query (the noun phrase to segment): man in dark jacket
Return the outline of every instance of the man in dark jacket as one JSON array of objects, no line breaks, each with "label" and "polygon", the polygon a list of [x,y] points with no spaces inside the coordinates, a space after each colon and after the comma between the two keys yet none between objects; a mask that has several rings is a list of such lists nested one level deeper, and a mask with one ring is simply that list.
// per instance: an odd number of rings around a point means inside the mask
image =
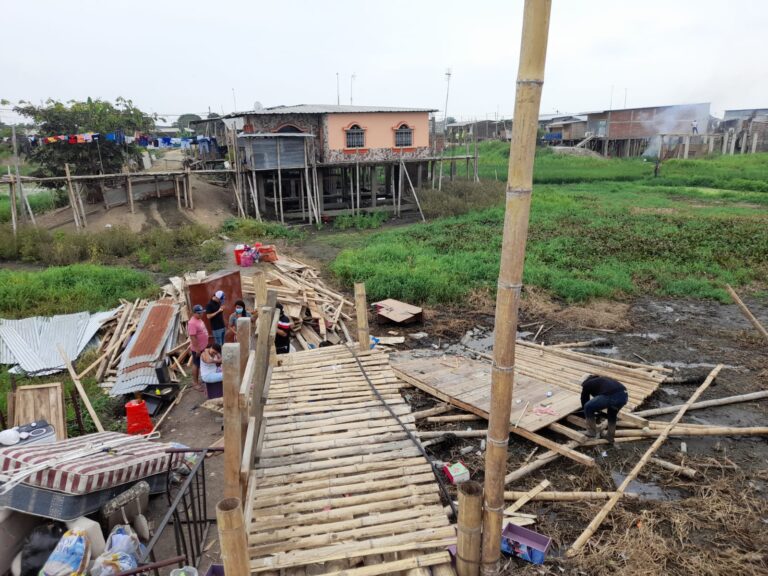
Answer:
[{"label": "man in dark jacket", "polygon": [[597,412],[607,409],[607,418],[608,422],[606,434],[606,439],[609,443],[613,443],[615,435],[617,416],[621,408],[625,406],[628,400],[628,395],[626,387],[618,381],[609,377],[594,375],[589,375],[582,381],[581,404],[584,411],[587,427],[588,436],[598,437],[595,417]]}]

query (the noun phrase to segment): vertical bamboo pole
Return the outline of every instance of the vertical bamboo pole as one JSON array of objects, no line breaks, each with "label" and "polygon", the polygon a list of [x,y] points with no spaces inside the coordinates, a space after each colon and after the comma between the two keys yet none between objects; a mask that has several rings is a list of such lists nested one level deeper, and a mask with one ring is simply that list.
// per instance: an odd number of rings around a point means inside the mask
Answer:
[{"label": "vertical bamboo pole", "polygon": [[194,210],[193,188],[191,184],[191,177],[190,170],[187,166],[186,170],[185,179],[188,191],[189,209]]},{"label": "vertical bamboo pole", "polygon": [[126,177],[126,192],[128,199],[129,204],[131,213],[135,213],[134,199],[132,192],[132,183],[130,175]]},{"label": "vertical bamboo pole", "polygon": [[[225,573],[235,575],[246,575],[250,573],[247,548],[247,528],[244,521],[243,509],[239,498],[231,497],[219,501],[216,508],[217,523],[222,559]],[[246,506],[251,505],[247,501]]]},{"label": "vertical bamboo pole", "polygon": [[368,322],[368,312],[367,308],[365,283],[355,283],[354,288],[356,312],[356,316],[358,335],[358,340],[360,351],[368,350],[370,342]]},{"label": "vertical bamboo pole", "polygon": [[265,274],[263,271],[259,270],[253,274],[253,281],[255,296],[255,307],[257,310],[261,307],[267,305],[267,288]]},{"label": "vertical bamboo pole", "polygon": [[674,428],[682,418],[688,409],[709,386],[723,367],[722,364],[715,367],[705,380],[684,405],[680,409],[671,422],[666,426],[661,434],[648,449],[611,497],[584,531],[567,551],[567,556],[574,557],[594,533],[611,510],[622,496],[628,486],[652,456],[665,441]]},{"label": "vertical bamboo pole", "polygon": [[[86,213],[83,202],[82,197],[82,187],[78,182],[76,185],[76,189],[78,204],[80,210],[83,227],[87,227],[87,220]],[[102,186],[102,193],[103,191],[103,183]]]},{"label": "vertical bamboo pole", "polygon": [[254,383],[252,391],[252,415],[256,415],[257,430],[259,429],[261,421],[261,397],[265,384],[268,371],[271,342],[270,335],[274,310],[271,306],[262,305],[259,309],[258,324],[258,336],[256,346],[256,370],[254,378]]},{"label": "vertical bamboo pole", "polygon": [[17,219],[17,215],[16,194],[14,180],[11,171],[10,166],[7,166],[7,170],[9,179],[9,193],[11,212],[12,226],[14,238],[17,234],[17,230],[18,226]]},{"label": "vertical bamboo pole", "polygon": [[242,457],[241,421],[239,406],[240,370],[239,345],[232,343],[223,345],[222,354],[223,388],[224,400],[224,438],[225,442],[224,479],[225,483],[224,494],[226,498],[238,498],[242,493],[240,485],[240,465]]},{"label": "vertical bamboo pole", "polygon": [[[251,347],[251,318],[238,318],[236,323],[237,341],[239,348],[239,377],[238,381],[242,384]],[[241,446],[245,446],[250,410],[247,410],[249,397],[239,398],[241,435]]]},{"label": "vertical bamboo pole", "polygon": [[15,180],[19,195],[22,205],[20,215],[21,213],[21,220],[25,222],[27,218],[25,211],[25,207],[28,212],[29,217],[34,227],[36,227],[36,223],[35,218],[24,189],[20,174],[18,150],[15,125],[12,125],[12,145],[14,158],[15,172]]},{"label": "vertical bamboo pole", "polygon": [[179,211],[182,211],[181,197],[181,193],[180,189],[179,180],[174,176],[173,180],[174,182],[174,187],[177,200],[177,207]]},{"label": "vertical bamboo pole", "polygon": [[359,215],[360,213],[361,202],[360,183],[360,173],[359,164],[356,160],[355,167],[355,171],[356,193],[356,214]]},{"label": "vertical bamboo pole", "polygon": [[73,213],[74,223],[77,230],[81,229],[81,223],[78,211],[77,203],[75,198],[75,194],[72,182],[68,164],[65,162],[65,173],[67,181],[68,196]]},{"label": "vertical bamboo pole", "polygon": [[533,167],[548,36],[551,0],[526,0],[525,4],[513,127],[506,193],[505,218],[496,304],[494,357],[492,371],[491,409],[488,426],[485,466],[485,495],[482,543],[482,571],[484,575],[496,574],[498,570],[504,501],[503,494],[506,469],[512,393],[514,382],[515,342],[531,199]]},{"label": "vertical bamboo pole", "polygon": [[478,482],[468,481],[459,485],[458,502],[459,506],[458,517],[458,534],[456,564],[458,576],[478,576],[480,569],[480,552],[482,517],[482,487]]}]

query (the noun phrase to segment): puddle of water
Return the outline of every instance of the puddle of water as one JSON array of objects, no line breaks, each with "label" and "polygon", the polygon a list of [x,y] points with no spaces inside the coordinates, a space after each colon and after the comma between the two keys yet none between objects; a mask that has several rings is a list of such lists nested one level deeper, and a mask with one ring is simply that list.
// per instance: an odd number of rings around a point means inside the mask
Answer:
[{"label": "puddle of water", "polygon": [[[666,361],[658,363],[665,367],[676,369],[708,368],[711,369],[718,365],[717,364],[711,363],[689,363],[674,361]],[[740,371],[749,371],[746,368],[738,366],[724,364],[724,368]]]},{"label": "puddle of water", "polygon": [[[625,491],[638,494],[641,500],[669,501],[682,499],[684,495],[681,491],[674,489],[661,487],[652,483],[644,483],[633,479]],[[614,482],[617,487],[625,480],[626,475],[616,472],[612,472],[611,475]]]},{"label": "puddle of water", "polygon": [[646,332],[648,333],[635,333],[625,334],[629,337],[634,337],[652,340],[653,341],[658,341],[664,337],[662,334],[658,333]]}]

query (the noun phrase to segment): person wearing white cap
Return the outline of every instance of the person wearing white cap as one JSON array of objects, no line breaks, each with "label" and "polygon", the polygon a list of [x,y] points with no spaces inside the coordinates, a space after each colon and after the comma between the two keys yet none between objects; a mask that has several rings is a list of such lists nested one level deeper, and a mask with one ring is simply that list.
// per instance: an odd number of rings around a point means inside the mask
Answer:
[{"label": "person wearing white cap", "polygon": [[217,290],[206,307],[206,315],[210,323],[214,340],[217,343],[223,347],[225,337],[226,325],[222,305],[225,299],[225,295],[223,291]]}]

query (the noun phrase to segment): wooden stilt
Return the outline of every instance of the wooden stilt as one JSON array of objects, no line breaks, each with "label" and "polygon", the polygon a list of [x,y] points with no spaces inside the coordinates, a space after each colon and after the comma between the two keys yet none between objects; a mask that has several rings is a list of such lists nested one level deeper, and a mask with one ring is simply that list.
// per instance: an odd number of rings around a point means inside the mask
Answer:
[{"label": "wooden stilt", "polygon": [[77,230],[81,229],[82,225],[80,219],[78,207],[75,195],[74,187],[72,182],[68,164],[65,162],[65,174],[67,178],[67,182],[68,196],[70,204],[73,213],[74,223]]},{"label": "wooden stilt", "polygon": [[495,316],[496,335],[491,384],[491,409],[488,427],[485,466],[485,497],[482,548],[482,575],[492,575],[498,572],[504,499],[503,495],[507,461],[507,452],[512,394],[514,384],[515,340],[531,199],[533,166],[541,95],[548,37],[551,0],[526,0],[525,4],[512,138],[506,193],[506,208]]},{"label": "wooden stilt", "polygon": [[179,181],[175,176],[174,179],[174,187],[177,200],[177,207],[179,211],[182,211],[181,195]]},{"label": "wooden stilt", "polygon": [[365,283],[355,283],[354,287],[355,295],[356,316],[358,335],[358,341],[361,351],[368,349],[370,341],[368,323],[368,314],[366,296]]},{"label": "wooden stilt", "polygon": [[[82,197],[82,188],[79,182],[76,185],[76,194],[78,205],[81,215],[81,221],[84,228],[87,227],[87,217]],[[103,185],[102,188],[103,191]]]},{"label": "wooden stilt", "polygon": [[239,404],[240,381],[239,376],[240,370],[239,345],[231,343],[223,345],[222,352],[222,362],[224,405],[224,438],[225,442],[224,481],[224,493],[226,498],[239,498],[242,493],[240,482],[240,464],[242,456],[242,445],[241,422]]},{"label": "wooden stilt", "polygon": [[482,487],[478,482],[468,481],[459,485],[458,496],[459,510],[458,514],[456,567],[458,576],[478,576],[480,569],[480,554],[482,515]]},{"label": "wooden stilt", "polygon": [[241,503],[239,497],[224,498],[217,504],[216,511],[218,533],[225,574],[242,575],[250,574],[246,528]]},{"label": "wooden stilt", "polygon": [[13,177],[11,173],[10,166],[7,167],[9,182],[9,194],[11,213],[12,228],[14,237],[17,235],[18,222],[17,221],[17,207],[15,187]]},{"label": "wooden stilt", "polygon": [[360,181],[360,169],[359,164],[357,161],[355,164],[355,170],[356,192],[356,214],[360,215],[361,202]]},{"label": "wooden stilt", "polygon": [[282,184],[281,163],[281,159],[279,139],[275,139],[276,140],[277,156],[277,161],[278,169],[277,167],[278,178],[279,214],[280,222],[284,224],[284,210],[283,203]]},{"label": "wooden stilt", "polygon": [[189,204],[189,208],[194,211],[194,204],[193,187],[191,184],[191,175],[190,170],[188,167],[186,170],[186,183],[188,191]]},{"label": "wooden stilt", "polygon": [[422,221],[426,222],[416,191],[411,180],[410,176],[404,163],[401,158],[401,170],[404,171],[414,198],[416,202]]}]

